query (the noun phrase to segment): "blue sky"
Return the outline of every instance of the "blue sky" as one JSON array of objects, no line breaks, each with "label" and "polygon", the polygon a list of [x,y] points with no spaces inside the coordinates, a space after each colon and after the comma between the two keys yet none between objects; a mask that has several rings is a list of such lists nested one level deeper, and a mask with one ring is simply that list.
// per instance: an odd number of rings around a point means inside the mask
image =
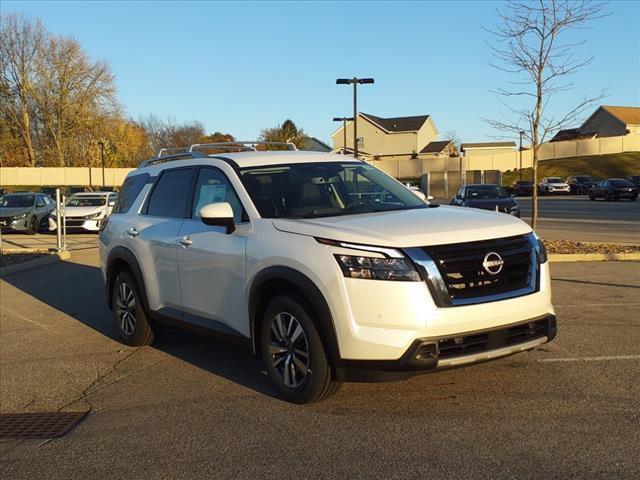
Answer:
[{"label": "blue sky", "polygon": [[[262,129],[291,118],[310,134],[328,142],[336,125],[330,120],[335,116],[349,115],[352,110],[351,89],[334,83],[337,77],[374,76],[377,83],[359,88],[359,110],[383,117],[431,114],[441,133],[454,129],[464,141],[484,141],[496,135],[480,118],[500,116],[504,109],[491,90],[505,85],[505,75],[488,67],[490,53],[486,43],[490,36],[480,27],[496,25],[495,9],[501,2],[217,2],[19,2],[2,0],[2,13],[21,12],[40,18],[52,33],[75,36],[92,57],[107,60],[117,77],[120,102],[132,118],[151,113],[181,121],[200,120],[210,132],[219,130],[243,139],[255,139]],[[553,109],[559,113],[587,95],[610,89],[604,104],[640,106],[640,1],[613,1],[607,8],[611,15],[576,33],[572,39],[588,41],[579,53],[594,54],[594,62],[574,77],[575,88],[558,98]]]}]

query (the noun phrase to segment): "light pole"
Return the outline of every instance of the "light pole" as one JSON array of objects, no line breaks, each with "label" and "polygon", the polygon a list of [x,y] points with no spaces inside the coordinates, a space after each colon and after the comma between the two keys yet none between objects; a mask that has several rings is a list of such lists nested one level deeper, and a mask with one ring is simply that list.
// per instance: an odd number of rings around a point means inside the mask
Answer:
[{"label": "light pole", "polygon": [[525,132],[524,131],[520,131],[519,133],[520,137],[519,156],[519,161],[520,165],[519,172],[519,180],[522,181],[522,142],[523,136]]},{"label": "light pole", "polygon": [[335,122],[343,122],[343,155],[346,155],[346,136],[347,138],[346,129],[347,121],[353,121],[355,117],[334,117],[333,120]]},{"label": "light pole", "polygon": [[101,156],[102,177],[103,188],[103,192],[106,186],[105,181],[105,173],[104,152],[104,144],[101,140],[98,144],[100,146]]},{"label": "light pole", "polygon": [[354,77],[350,79],[342,78],[336,79],[336,84],[353,84],[353,107],[354,109],[353,118],[354,126],[353,124],[354,134],[354,157],[357,158],[358,156],[357,133],[357,86],[359,84],[374,84],[374,78],[360,78]]}]

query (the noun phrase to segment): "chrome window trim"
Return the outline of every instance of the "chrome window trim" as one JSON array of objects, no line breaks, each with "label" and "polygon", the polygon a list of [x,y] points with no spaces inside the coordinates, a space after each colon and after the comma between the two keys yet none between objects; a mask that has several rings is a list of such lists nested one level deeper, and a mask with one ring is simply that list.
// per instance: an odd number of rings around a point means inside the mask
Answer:
[{"label": "chrome window trim", "polygon": [[540,269],[538,241],[533,232],[525,235],[531,247],[530,267],[531,273],[528,286],[522,288],[503,293],[460,299],[451,299],[445,282],[434,260],[422,248],[418,247],[407,248],[403,249],[406,254],[414,263],[417,267],[418,271],[426,282],[433,299],[437,306],[442,308],[471,305],[498,301],[522,296],[534,293],[539,291],[539,283]]}]

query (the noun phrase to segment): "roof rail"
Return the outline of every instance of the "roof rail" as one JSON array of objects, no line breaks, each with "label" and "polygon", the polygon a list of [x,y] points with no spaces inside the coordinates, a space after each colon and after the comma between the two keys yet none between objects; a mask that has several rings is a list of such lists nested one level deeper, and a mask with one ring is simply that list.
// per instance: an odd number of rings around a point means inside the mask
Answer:
[{"label": "roof rail", "polygon": [[256,145],[273,145],[286,146],[288,150],[298,151],[298,149],[294,143],[289,141],[283,142],[259,141],[231,141],[229,142],[220,142],[212,143],[194,144],[189,147],[187,151],[193,153],[194,149],[203,148],[224,148],[226,147],[232,149],[243,148],[247,151],[256,151]]},{"label": "roof rail", "polygon": [[142,168],[171,161],[205,157],[205,155],[200,152],[182,152],[176,154],[160,156],[144,161],[139,164],[138,168]]},{"label": "roof rail", "polygon": [[179,152],[186,152],[188,151],[188,147],[184,146],[186,147],[169,147],[161,148],[158,153],[156,157],[162,157],[164,152],[174,152],[172,151]]}]

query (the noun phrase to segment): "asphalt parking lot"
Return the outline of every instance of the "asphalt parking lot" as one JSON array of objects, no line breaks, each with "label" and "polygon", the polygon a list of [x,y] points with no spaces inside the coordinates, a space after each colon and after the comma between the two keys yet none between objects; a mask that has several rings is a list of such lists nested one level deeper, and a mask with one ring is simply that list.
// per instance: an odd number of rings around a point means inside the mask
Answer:
[{"label": "asphalt parking lot", "polygon": [[638,446],[640,442],[640,301],[640,261],[552,264],[554,299],[559,320],[559,335],[556,341],[537,350],[482,365],[417,377],[405,382],[381,384],[347,384],[332,400],[308,406],[295,406],[279,400],[261,368],[243,349],[180,331],[167,331],[153,347],[129,348],[114,340],[97,262],[97,249],[75,251],[72,260],[8,276],[0,281],[0,409],[2,413],[89,409],[89,416],[67,436],[54,440],[5,440],[0,443],[0,477],[5,478],[294,478],[639,478]]}]

